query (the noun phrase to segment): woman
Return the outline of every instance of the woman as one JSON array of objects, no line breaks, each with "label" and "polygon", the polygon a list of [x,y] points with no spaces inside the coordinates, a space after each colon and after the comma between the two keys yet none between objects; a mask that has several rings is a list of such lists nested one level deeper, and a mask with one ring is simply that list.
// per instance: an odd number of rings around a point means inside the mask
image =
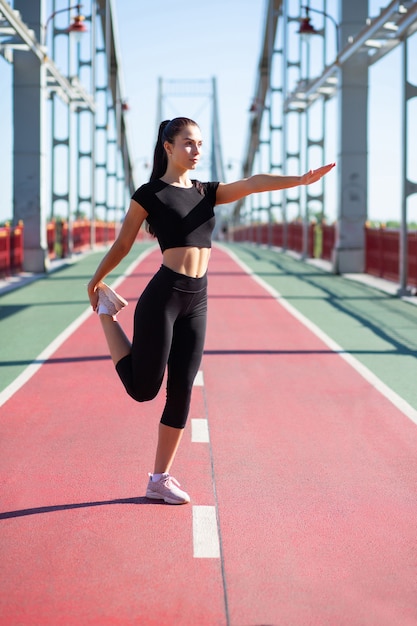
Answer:
[{"label": "woman", "polygon": [[[330,171],[335,164],[327,165],[300,176],[283,176],[268,174],[259,174],[231,183],[203,183],[190,179],[189,172],[195,170],[201,155],[202,139],[198,125],[191,119],[181,117],[161,123],[155,149],[153,169],[149,183],[142,185],[133,195],[119,236],[99,265],[88,286],[89,297],[93,309],[98,312],[115,367],[129,395],[139,402],[153,399],[160,389],[166,366],[168,374],[166,404],[160,421],[154,471],[150,474],[146,496],[174,504],[190,502],[189,496],[169,473],[188,417],[193,382],[199,368],[204,346],[207,306],[207,268],[210,255],[215,205],[233,202],[252,193],[276,190],[314,183]],[[128,303],[102,281],[130,250],[145,219],[148,223],[151,231],[157,237],[162,253],[162,265],[140,297],[135,310],[133,339],[131,343],[116,320],[116,314]]]}]

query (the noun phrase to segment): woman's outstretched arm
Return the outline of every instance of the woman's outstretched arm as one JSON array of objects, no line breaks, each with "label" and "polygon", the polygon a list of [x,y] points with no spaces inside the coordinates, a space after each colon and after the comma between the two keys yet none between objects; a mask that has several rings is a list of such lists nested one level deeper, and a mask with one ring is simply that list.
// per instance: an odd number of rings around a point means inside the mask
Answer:
[{"label": "woman's outstretched arm", "polygon": [[254,193],[279,190],[304,185],[309,185],[318,181],[334,167],[336,163],[332,163],[310,171],[300,176],[288,176],[272,174],[258,174],[230,183],[220,183],[216,196],[216,204],[223,204],[233,202]]}]

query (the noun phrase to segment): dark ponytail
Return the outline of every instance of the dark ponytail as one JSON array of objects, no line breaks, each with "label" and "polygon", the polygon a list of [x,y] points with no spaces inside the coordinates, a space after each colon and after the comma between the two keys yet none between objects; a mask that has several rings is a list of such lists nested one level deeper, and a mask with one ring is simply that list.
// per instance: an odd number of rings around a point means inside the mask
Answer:
[{"label": "dark ponytail", "polygon": [[159,127],[158,136],[154,151],[153,163],[153,167],[152,172],[150,178],[150,182],[160,178],[165,174],[167,167],[167,155],[164,146],[164,130],[171,121],[167,120],[161,123]]}]

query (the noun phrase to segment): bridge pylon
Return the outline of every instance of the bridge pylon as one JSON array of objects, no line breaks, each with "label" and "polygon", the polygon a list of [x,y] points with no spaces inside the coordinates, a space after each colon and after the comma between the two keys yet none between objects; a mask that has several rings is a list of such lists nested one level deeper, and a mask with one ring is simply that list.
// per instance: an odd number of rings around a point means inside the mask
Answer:
[{"label": "bridge pylon", "polygon": [[160,77],[158,82],[157,129],[162,120],[182,116],[189,117],[197,122],[202,130],[206,145],[210,146],[209,150],[204,149],[200,166],[206,170],[207,179],[225,181],[221,142],[218,108],[216,78],[204,79],[165,79]]}]

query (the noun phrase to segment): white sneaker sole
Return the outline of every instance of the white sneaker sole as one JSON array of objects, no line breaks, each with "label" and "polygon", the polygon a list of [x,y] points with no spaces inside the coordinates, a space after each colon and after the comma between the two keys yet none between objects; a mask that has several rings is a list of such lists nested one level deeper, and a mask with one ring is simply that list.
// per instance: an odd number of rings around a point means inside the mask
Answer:
[{"label": "white sneaker sole", "polygon": [[124,307],[128,305],[128,301],[118,294],[104,282],[99,283],[99,288],[104,292],[106,296],[115,306],[119,310]]},{"label": "white sneaker sole", "polygon": [[173,497],[167,496],[169,495],[164,496],[156,492],[152,491],[148,489],[146,493],[146,497],[150,499],[161,500],[162,500],[166,503],[171,504],[185,504],[190,502],[190,499],[182,499],[180,500]]}]

